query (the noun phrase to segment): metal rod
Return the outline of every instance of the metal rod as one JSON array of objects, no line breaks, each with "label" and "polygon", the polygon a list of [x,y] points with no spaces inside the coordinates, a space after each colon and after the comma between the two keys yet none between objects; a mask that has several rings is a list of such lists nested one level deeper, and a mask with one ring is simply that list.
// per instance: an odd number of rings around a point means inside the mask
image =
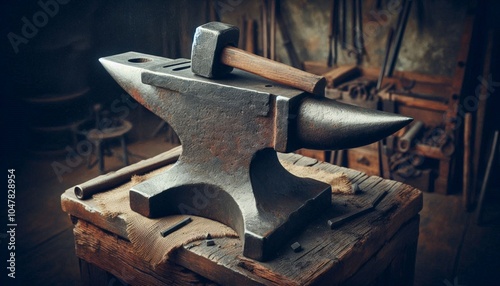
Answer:
[{"label": "metal rod", "polygon": [[332,219],[328,220],[328,224],[331,230],[332,229],[336,228],[347,222],[352,221],[352,220],[370,212],[374,210],[372,206],[368,206],[357,211],[340,216]]},{"label": "metal rod", "polygon": [[392,43],[392,41],[394,30],[393,28],[390,28],[387,38],[386,43],[386,50],[384,58],[379,75],[377,82],[376,89],[377,92],[380,91],[384,76],[387,65],[387,63],[389,56]]},{"label": "metal rod", "polygon": [[346,28],[346,12],[347,14],[346,5],[347,5],[346,0],[342,0],[341,5],[340,14],[341,12],[341,30],[340,34],[341,40],[341,46],[342,50],[345,50],[347,45]]},{"label": "metal rod", "polygon": [[329,50],[327,62],[327,67],[331,67],[337,63],[337,57],[338,51],[337,47],[338,27],[338,0],[333,0],[332,3],[330,14],[329,33],[329,40],[328,42],[329,46]]},{"label": "metal rod", "polygon": [[411,10],[412,0],[406,0],[403,7],[402,14],[398,23],[394,47],[389,58],[388,67],[385,74],[386,77],[392,77],[393,73],[399,53],[399,52],[404,34],[408,20],[410,11]]},{"label": "metal rod", "polygon": [[353,46],[355,51],[356,49],[356,22],[357,24],[356,17],[356,0],[350,1],[351,3],[351,34],[352,48]]},{"label": "metal rod", "polygon": [[111,189],[128,181],[132,175],[141,175],[161,167],[176,162],[182,151],[182,147],[176,147],[171,150],[153,157],[123,168],[116,172],[100,176],[81,184],[74,186],[74,192],[76,197],[82,200],[90,198],[94,194]]},{"label": "metal rod", "polygon": [[192,221],[192,219],[191,217],[187,217],[173,225],[166,229],[160,232],[161,236],[164,237],[178,230],[188,224]]},{"label": "metal rod", "polygon": [[355,0],[357,1],[356,6],[356,42],[357,60],[357,64],[361,64],[364,51],[363,35],[362,28],[363,25],[362,20],[362,1],[360,0]]},{"label": "metal rod", "polygon": [[280,0],[276,0],[276,17],[280,30],[282,36],[283,44],[285,48],[290,59],[291,65],[296,68],[301,69],[303,68],[302,63],[299,58],[296,52],[294,47],[284,19],[281,12],[281,2]]}]

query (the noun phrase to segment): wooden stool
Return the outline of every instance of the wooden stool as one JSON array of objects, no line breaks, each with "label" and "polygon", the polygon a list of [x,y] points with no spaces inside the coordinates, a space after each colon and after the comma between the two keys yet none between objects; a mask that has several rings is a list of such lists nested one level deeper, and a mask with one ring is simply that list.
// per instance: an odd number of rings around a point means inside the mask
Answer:
[{"label": "wooden stool", "polygon": [[[82,280],[87,285],[107,285],[113,280],[132,285],[189,285],[193,284],[214,285],[365,285],[411,285],[413,280],[419,225],[419,212],[422,207],[422,195],[420,191],[407,185],[373,176],[369,177],[362,173],[294,154],[280,155],[280,160],[314,172],[338,173],[343,172],[353,182],[357,183],[361,191],[357,194],[332,194],[333,207],[308,225],[302,232],[298,233],[279,249],[277,258],[267,262],[258,262],[242,256],[242,244],[238,238],[214,238],[216,246],[208,246],[203,240],[187,243],[173,252],[166,263],[162,263],[155,268],[135,254],[127,229],[127,221],[121,216],[111,217],[103,214],[102,206],[95,199],[77,200],[71,188],[62,195],[62,209],[70,215],[75,225],[74,231],[77,256],[80,260]],[[357,211],[370,205],[379,194],[388,191],[387,195],[374,210],[332,230],[326,222],[330,219]],[[289,246],[298,241],[304,250],[296,252]]]},{"label": "wooden stool", "polygon": [[104,153],[103,144],[105,141],[117,138],[120,138],[121,145],[123,152],[122,159],[125,167],[128,165],[128,152],[126,144],[126,140],[125,136],[132,128],[132,123],[126,120],[122,120],[122,125],[114,128],[110,128],[102,130],[94,129],[90,130],[86,135],[87,139],[96,147],[96,155],[100,173],[104,173]]}]

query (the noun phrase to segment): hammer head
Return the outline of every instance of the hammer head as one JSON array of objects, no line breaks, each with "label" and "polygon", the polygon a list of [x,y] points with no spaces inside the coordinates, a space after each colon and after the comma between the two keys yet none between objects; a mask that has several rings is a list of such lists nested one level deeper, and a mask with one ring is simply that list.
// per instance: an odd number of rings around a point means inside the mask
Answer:
[{"label": "hammer head", "polygon": [[191,58],[192,62],[192,72],[198,75],[209,78],[220,78],[231,72],[233,68],[221,63],[220,57],[223,50],[226,46],[237,46],[239,38],[239,29],[235,26],[230,25],[218,22],[211,22],[198,27],[196,30],[193,41]]}]

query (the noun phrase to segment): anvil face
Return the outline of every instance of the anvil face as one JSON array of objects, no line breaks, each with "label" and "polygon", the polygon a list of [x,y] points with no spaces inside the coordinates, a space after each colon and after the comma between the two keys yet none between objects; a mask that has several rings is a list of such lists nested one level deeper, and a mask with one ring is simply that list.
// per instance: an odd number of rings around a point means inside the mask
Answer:
[{"label": "anvil face", "polygon": [[[245,256],[258,260],[266,260],[272,258],[279,246],[311,219],[331,205],[331,190],[329,185],[314,180],[296,177],[287,172],[278,161],[276,151],[288,152],[296,148],[322,146],[335,148],[337,140],[343,148],[348,141],[354,146],[373,142],[394,132],[410,121],[406,118],[363,110],[318,98],[295,89],[276,85],[244,72],[234,71],[229,77],[219,80],[212,80],[196,76],[191,72],[189,60],[183,59],[174,60],[143,54],[130,52],[101,59],[102,64],[121,86],[139,102],[170,124],[177,133],[183,146],[183,152],[176,164],[166,172],[133,187],[130,191],[130,203],[132,210],[149,217],[158,217],[171,214],[186,213],[210,218],[226,224],[233,228],[243,241]],[[325,122],[317,121],[306,115],[316,104],[323,115],[319,114],[333,129],[317,131],[318,126],[324,126]],[[332,135],[336,128],[340,130],[349,125],[353,126],[351,137],[344,135],[345,131]],[[298,129],[313,132],[318,137],[310,138],[298,135]],[[366,134],[367,130],[375,135]]]}]

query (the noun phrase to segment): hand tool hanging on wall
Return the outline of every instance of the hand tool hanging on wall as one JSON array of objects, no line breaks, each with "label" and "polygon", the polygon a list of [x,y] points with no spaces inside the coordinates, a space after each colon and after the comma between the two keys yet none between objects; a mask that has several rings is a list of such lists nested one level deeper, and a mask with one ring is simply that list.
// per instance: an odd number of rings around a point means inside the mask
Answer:
[{"label": "hand tool hanging on wall", "polygon": [[327,62],[327,66],[330,67],[337,64],[338,48],[338,41],[339,21],[338,17],[339,13],[338,11],[339,5],[338,0],[333,0],[330,12],[329,31],[328,41],[329,47],[328,57]]},{"label": "hand tool hanging on wall", "polygon": [[268,57],[272,60],[276,60],[276,9],[276,0],[270,0],[270,33],[269,31],[270,39],[270,57]]},{"label": "hand tool hanging on wall", "polygon": [[393,28],[390,28],[389,32],[387,36],[385,51],[385,54],[381,68],[377,82],[376,89],[377,92],[380,91],[384,76],[387,66],[387,62],[388,60],[391,47],[394,30]]},{"label": "hand tool hanging on wall", "polygon": [[265,58],[269,58],[269,40],[268,33],[269,29],[268,22],[268,1],[266,0],[262,0],[261,7],[261,24],[262,30],[261,28],[262,42],[262,56]]},{"label": "hand tool hanging on wall", "polygon": [[[379,172],[383,178],[392,179],[392,173],[390,167],[390,156],[392,155],[394,144],[394,135],[391,135],[384,139],[378,142],[379,169]],[[375,93],[380,92],[389,56],[391,48],[394,29],[390,28],[386,41],[385,54],[383,61],[376,84]],[[381,101],[383,111],[394,113],[396,108],[394,100],[390,97]]]},{"label": "hand tool hanging on wall", "polygon": [[[197,28],[193,42],[192,60],[181,59],[175,60],[132,52],[100,59],[101,63],[120,85],[137,100],[170,124],[181,138],[183,151],[177,163],[167,171],[135,186],[130,191],[130,209],[148,217],[157,217],[182,212],[202,216],[221,222],[233,228],[243,242],[243,255],[261,261],[273,258],[278,248],[310,220],[331,206],[331,187],[327,184],[310,179],[293,176],[279,162],[277,152],[289,152],[302,148],[323,150],[342,149],[368,144],[395,132],[410,122],[411,118],[357,107],[326,98],[322,93],[315,95],[285,86],[274,85],[260,77],[238,70],[231,73],[232,68],[224,65],[224,53],[239,49],[229,46],[238,42],[238,29],[230,25],[212,22]],[[281,69],[283,65],[254,55],[253,62],[260,68],[254,71],[258,75],[265,75],[268,69]],[[293,69],[280,70],[279,76],[307,81],[317,76]],[[230,62],[245,67],[249,56],[234,53]],[[205,78],[218,74],[218,79]],[[200,196],[206,199],[202,205]]]},{"label": "hand tool hanging on wall", "polygon": [[340,14],[341,23],[340,36],[341,46],[342,50],[345,50],[347,45],[346,26],[347,10],[347,6],[346,0],[341,0]]},{"label": "hand tool hanging on wall", "polygon": [[353,53],[357,56],[356,42],[357,34],[356,28],[357,22],[356,17],[357,11],[356,6],[357,0],[352,0],[351,3],[351,37],[352,45],[353,49],[349,51],[349,56]]},{"label": "hand tool hanging on wall", "polygon": [[291,65],[295,68],[299,69],[303,69],[302,63],[300,60],[294,47],[284,19],[282,13],[281,2],[280,0],[276,0],[276,19],[278,23],[280,30],[284,46],[290,59]]},{"label": "hand tool hanging on wall", "polygon": [[396,32],[396,36],[394,40],[393,50],[391,52],[385,75],[387,77],[392,77],[393,73],[399,53],[402,41],[407,24],[409,16],[411,10],[412,0],[404,0],[403,8],[400,15],[398,19],[398,23]]},{"label": "hand tool hanging on wall", "polygon": [[364,52],[363,30],[362,28],[363,24],[362,9],[362,1],[360,0],[355,0],[356,2],[356,21],[355,30],[356,34],[355,41],[356,54],[357,58],[357,63],[358,65],[362,63]]},{"label": "hand tool hanging on wall", "polygon": [[206,10],[206,17],[208,20],[209,21],[220,21],[219,16],[216,9],[217,9],[216,4],[217,6],[217,1],[213,0],[206,0],[206,4],[207,6],[205,12]]}]

